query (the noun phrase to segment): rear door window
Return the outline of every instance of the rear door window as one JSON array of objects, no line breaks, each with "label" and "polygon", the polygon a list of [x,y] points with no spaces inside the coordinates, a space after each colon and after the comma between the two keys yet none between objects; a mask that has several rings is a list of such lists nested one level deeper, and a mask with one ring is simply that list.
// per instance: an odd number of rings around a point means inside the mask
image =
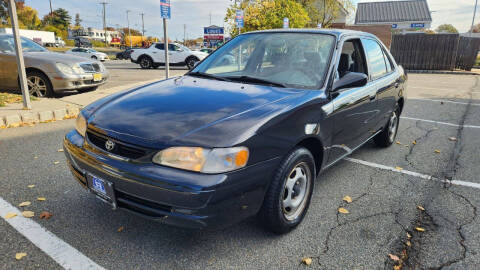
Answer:
[{"label": "rear door window", "polygon": [[369,65],[370,69],[371,77],[374,80],[383,76],[388,73],[387,68],[385,61],[384,54],[380,46],[376,41],[369,39],[362,39],[362,43],[367,55]]},{"label": "rear door window", "polygon": [[155,45],[155,48],[160,50],[164,50],[164,44],[163,43],[159,43]]}]

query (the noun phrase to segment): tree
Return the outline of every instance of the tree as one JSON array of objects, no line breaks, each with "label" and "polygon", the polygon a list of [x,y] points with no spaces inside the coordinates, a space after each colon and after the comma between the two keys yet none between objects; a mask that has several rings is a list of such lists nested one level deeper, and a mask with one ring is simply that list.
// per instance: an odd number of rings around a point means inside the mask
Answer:
[{"label": "tree", "polygon": [[2,0],[0,0],[0,25],[2,24],[6,24],[9,17],[8,12],[8,5],[6,1]]},{"label": "tree", "polygon": [[70,26],[71,17],[68,12],[68,11],[62,8],[59,8],[53,11],[53,19],[52,21],[54,26],[61,27],[65,29],[68,29],[69,24]]},{"label": "tree", "polygon": [[238,34],[235,24],[235,14],[237,9],[241,9],[244,10],[244,27],[242,31],[264,30],[265,29],[281,28],[283,24],[283,18],[289,18],[289,24],[290,28],[304,28],[310,20],[307,12],[300,3],[298,3],[294,0],[243,0],[240,4],[240,6],[231,5],[227,10],[227,14],[224,21],[229,25],[231,37]]},{"label": "tree", "polygon": [[[130,32],[132,36],[140,36],[143,34],[138,30],[130,28]],[[125,28],[120,29],[121,34],[124,36],[128,36],[129,34],[129,29],[125,27]]]},{"label": "tree", "polygon": [[354,11],[354,3],[350,0],[295,0],[299,3],[307,10],[310,20],[308,24],[309,27],[317,27],[318,24],[320,24],[325,28],[330,27],[335,20],[342,14],[342,9],[349,13]]},{"label": "tree", "polygon": [[20,28],[28,29],[37,30],[41,28],[41,21],[38,16],[38,12],[34,9],[28,6],[24,6],[24,7],[17,10],[17,14]]},{"label": "tree", "polygon": [[81,14],[77,13],[75,15],[75,25],[76,27],[80,27],[81,25],[82,20],[80,19],[80,15]]},{"label": "tree", "polygon": [[458,31],[453,25],[449,24],[443,24],[439,26],[438,26],[436,30],[436,32],[441,33],[458,33]]},{"label": "tree", "polygon": [[480,23],[475,25],[474,25],[472,30],[474,30],[471,32],[476,33],[480,33]]}]

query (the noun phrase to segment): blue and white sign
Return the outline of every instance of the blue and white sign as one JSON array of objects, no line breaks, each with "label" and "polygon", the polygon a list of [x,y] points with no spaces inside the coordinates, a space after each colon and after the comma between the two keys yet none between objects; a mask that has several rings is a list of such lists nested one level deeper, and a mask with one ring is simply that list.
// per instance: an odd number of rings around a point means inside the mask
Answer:
[{"label": "blue and white sign", "polygon": [[160,0],[160,6],[161,14],[161,18],[170,19],[171,17],[171,7],[170,0]]},{"label": "blue and white sign", "polygon": [[224,33],[224,28],[222,27],[204,27],[204,34],[207,35],[223,35]]},{"label": "blue and white sign", "polygon": [[394,29],[398,28],[398,25],[396,24],[392,24],[392,29]]},{"label": "blue and white sign", "polygon": [[411,28],[424,28],[425,26],[425,24],[423,23],[412,23],[411,26]]},{"label": "blue and white sign", "polygon": [[237,10],[236,12],[235,21],[238,28],[240,28],[244,27],[244,14],[243,10]]},{"label": "blue and white sign", "polygon": [[283,28],[289,28],[289,19],[288,18],[284,18],[283,21]]}]

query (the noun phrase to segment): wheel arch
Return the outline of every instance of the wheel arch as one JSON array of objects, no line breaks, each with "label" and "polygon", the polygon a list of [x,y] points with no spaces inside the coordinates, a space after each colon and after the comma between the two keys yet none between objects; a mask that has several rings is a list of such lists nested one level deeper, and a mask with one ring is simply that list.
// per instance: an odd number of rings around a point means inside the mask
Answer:
[{"label": "wheel arch", "polygon": [[299,147],[300,146],[305,148],[310,151],[313,157],[314,157],[315,167],[315,171],[317,176],[321,169],[324,156],[323,145],[319,138],[313,137],[306,137],[299,141],[295,146],[295,147]]},{"label": "wheel arch", "polygon": [[397,101],[399,108],[399,110],[400,116],[402,112],[404,107],[404,97],[401,97],[398,101],[398,103]]},{"label": "wheel arch", "polygon": [[[26,75],[30,72],[37,72],[43,74],[48,80],[48,82],[52,87],[53,90],[53,86],[51,78],[45,72],[40,69],[33,67],[28,67],[24,70],[26,71]],[[18,76],[17,80],[18,82],[19,87],[20,85],[20,76]]]}]

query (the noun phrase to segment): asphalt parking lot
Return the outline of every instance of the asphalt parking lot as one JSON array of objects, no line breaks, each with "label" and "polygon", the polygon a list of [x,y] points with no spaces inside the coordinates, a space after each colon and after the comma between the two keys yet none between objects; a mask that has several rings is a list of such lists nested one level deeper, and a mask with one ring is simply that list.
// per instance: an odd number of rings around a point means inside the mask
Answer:
[{"label": "asphalt parking lot", "polygon": [[[480,80],[479,76],[410,74],[407,100],[400,123],[397,143],[386,149],[377,148],[373,143],[367,143],[348,158],[334,166],[318,177],[309,211],[303,223],[289,234],[280,236],[266,232],[254,218],[220,231],[191,231],[167,226],[143,219],[123,211],[114,211],[80,187],[70,174],[63,153],[59,152],[64,134],[74,127],[74,120],[70,120],[0,131],[0,216],[0,233],[3,237],[0,243],[0,269],[56,269],[62,267],[121,269],[391,269],[395,265],[402,265],[407,269],[477,269],[480,264],[480,219],[477,212],[480,202]],[[36,212],[49,211],[54,215],[48,220],[33,217],[21,233],[8,224],[22,218],[3,219],[7,209],[24,201],[31,201],[32,205],[24,208]],[[106,65],[111,71],[113,84],[153,77],[164,70],[149,70],[138,72],[124,68],[113,71],[116,64],[112,61]],[[313,258],[309,267],[301,263],[303,257]],[[14,255],[24,251],[28,256],[17,261]],[[353,199],[350,204],[341,199],[348,195]],[[401,262],[390,259],[388,254],[397,255]],[[349,214],[338,213],[340,207],[347,209]],[[46,201],[36,201],[39,196],[46,197]],[[42,231],[35,224],[41,225],[49,234]]]}]

